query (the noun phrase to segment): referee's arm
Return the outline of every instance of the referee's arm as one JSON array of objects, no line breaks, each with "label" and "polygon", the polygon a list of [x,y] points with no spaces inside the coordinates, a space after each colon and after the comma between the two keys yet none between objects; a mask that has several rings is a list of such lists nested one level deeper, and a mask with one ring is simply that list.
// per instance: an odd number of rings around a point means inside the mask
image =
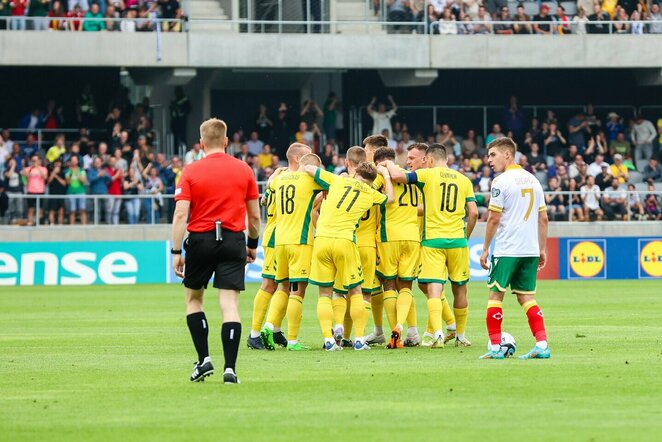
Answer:
[{"label": "referee's arm", "polygon": [[[171,236],[173,249],[180,250],[182,245],[186,229],[190,206],[190,201],[184,200],[180,200],[176,202],[173,218],[173,223]],[[176,275],[182,279],[184,276],[184,258],[181,253],[173,255],[172,265]]]},{"label": "referee's arm", "polygon": [[247,200],[246,202],[248,217],[248,236],[247,255],[246,253],[248,263],[252,263],[255,261],[257,253],[257,241],[259,236],[261,225],[261,220],[259,203],[258,199]]}]

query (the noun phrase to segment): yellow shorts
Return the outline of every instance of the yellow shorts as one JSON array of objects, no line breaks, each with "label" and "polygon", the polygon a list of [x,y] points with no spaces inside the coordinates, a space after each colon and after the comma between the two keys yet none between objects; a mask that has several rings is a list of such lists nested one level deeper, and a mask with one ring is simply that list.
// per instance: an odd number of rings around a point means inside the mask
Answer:
[{"label": "yellow shorts", "polygon": [[272,247],[268,247],[264,246],[263,249],[264,253],[264,257],[262,273],[262,278],[274,280],[276,279],[275,252],[275,249]]},{"label": "yellow shorts", "polygon": [[275,247],[275,252],[276,282],[280,283],[287,280],[290,282],[308,282],[311,269],[311,259],[313,246],[309,245],[281,245]]},{"label": "yellow shorts", "polygon": [[433,248],[421,246],[421,269],[418,277],[419,283],[445,283],[448,278],[453,283],[462,285],[468,282],[470,273],[469,268],[469,253],[467,247],[444,249]]},{"label": "yellow shorts", "polygon": [[336,279],[343,290],[350,290],[360,285],[363,281],[363,274],[361,266],[358,247],[351,241],[344,239],[337,239],[322,237],[317,237],[314,242],[310,283],[318,286],[327,287],[333,286]]},{"label": "yellow shorts", "polygon": [[[362,284],[362,293],[370,293],[379,292],[381,285],[376,276],[376,270],[377,252],[375,247],[365,246],[361,247],[358,247],[364,282]],[[347,290],[343,286],[342,282],[337,275],[333,286],[335,293],[343,294],[347,294]]]},{"label": "yellow shorts", "polygon": [[377,270],[377,274],[383,279],[388,280],[392,280],[397,277],[403,280],[408,281],[415,280],[419,274],[420,256],[420,243],[417,241],[392,241],[390,242],[378,243],[379,263]]}]

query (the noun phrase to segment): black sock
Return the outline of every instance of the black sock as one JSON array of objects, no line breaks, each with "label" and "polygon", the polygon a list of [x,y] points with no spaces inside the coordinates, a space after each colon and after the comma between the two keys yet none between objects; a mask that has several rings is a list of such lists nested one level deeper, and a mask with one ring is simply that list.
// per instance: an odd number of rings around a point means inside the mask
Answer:
[{"label": "black sock", "polygon": [[223,323],[221,336],[222,338],[223,349],[225,361],[225,369],[230,368],[234,371],[239,347],[241,336],[241,324],[238,322],[229,322],[227,323]]},{"label": "black sock", "polygon": [[208,345],[208,323],[204,312],[197,312],[186,316],[187,324],[196,350],[198,355],[199,363],[202,363],[205,358],[209,356]]}]

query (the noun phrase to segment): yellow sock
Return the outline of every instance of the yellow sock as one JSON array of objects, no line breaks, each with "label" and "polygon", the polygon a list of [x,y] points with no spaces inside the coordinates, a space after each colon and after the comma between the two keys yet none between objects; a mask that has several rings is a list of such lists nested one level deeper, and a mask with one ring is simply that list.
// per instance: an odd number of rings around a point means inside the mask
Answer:
[{"label": "yellow sock", "polygon": [[432,298],[427,300],[427,304],[430,323],[430,325],[435,333],[442,330],[442,303],[441,299],[437,298]]},{"label": "yellow sock", "polygon": [[364,306],[363,298],[361,294],[351,295],[350,302],[350,311],[351,317],[354,323],[355,329],[355,337],[365,337],[365,329],[368,319],[368,313]]},{"label": "yellow sock", "polygon": [[252,331],[260,331],[267,310],[272,296],[269,292],[259,289],[257,293],[254,298],[253,311],[252,323],[251,328]]},{"label": "yellow sock", "polygon": [[[317,309],[317,314],[324,339],[333,337],[333,326],[334,310],[331,298],[324,296],[320,296],[318,300]],[[340,299],[344,301],[341,297]]]},{"label": "yellow sock", "polygon": [[398,324],[403,325],[408,317],[412,302],[413,302],[413,297],[411,289],[404,288],[399,291],[397,302],[397,312],[396,316]]},{"label": "yellow sock", "polygon": [[282,321],[286,314],[288,303],[289,297],[288,293],[282,290],[277,290],[274,294],[268,311],[267,318],[266,322],[273,324],[275,328],[280,328],[282,324]]},{"label": "yellow sock", "polygon": [[416,300],[412,299],[411,305],[407,317],[407,321],[408,327],[417,327],[417,319]]},{"label": "yellow sock", "polygon": [[434,330],[430,322],[430,316],[429,311],[428,309],[427,322],[426,329],[426,333],[433,335],[434,334]]},{"label": "yellow sock", "polygon": [[377,294],[372,294],[371,297],[371,302],[370,302],[372,310],[372,314],[374,322],[374,326],[379,327],[383,327],[383,321],[384,299],[384,292]]},{"label": "yellow sock", "polygon": [[331,300],[333,312],[333,322],[334,326],[343,324],[347,307],[347,300],[343,297],[338,297]]},{"label": "yellow sock", "polygon": [[442,318],[447,327],[455,324],[456,320],[453,314],[453,311],[450,306],[447,299],[444,297],[442,300]]},{"label": "yellow sock", "polygon": [[387,319],[391,330],[394,329],[397,323],[397,293],[393,290],[389,290],[384,292],[383,297],[383,304]]},{"label": "yellow sock", "polygon": [[461,335],[465,335],[467,321],[468,317],[468,307],[464,308],[454,308],[454,313],[456,321],[456,330],[457,334]]},{"label": "yellow sock", "polygon": [[287,337],[288,341],[294,341],[298,339],[298,335],[302,318],[302,308],[303,298],[297,295],[290,295],[289,300],[287,307],[287,314],[288,324]]},{"label": "yellow sock", "polygon": [[346,298],[346,304],[345,315],[343,325],[344,329],[343,333],[343,337],[346,339],[350,338],[353,325],[353,321],[351,317],[350,306],[350,300]]}]

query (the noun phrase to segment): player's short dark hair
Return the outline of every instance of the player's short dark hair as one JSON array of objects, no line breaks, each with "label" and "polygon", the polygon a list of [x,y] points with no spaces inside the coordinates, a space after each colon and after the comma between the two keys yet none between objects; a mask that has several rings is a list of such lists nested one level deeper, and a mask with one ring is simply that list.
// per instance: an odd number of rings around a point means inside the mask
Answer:
[{"label": "player's short dark hair", "polygon": [[414,150],[418,150],[424,152],[422,153],[426,153],[429,146],[425,143],[414,143],[407,147],[408,152],[409,151]]},{"label": "player's short dark hair", "polygon": [[367,162],[363,162],[358,165],[356,171],[356,175],[360,176],[367,181],[371,182],[375,180],[377,176],[377,171],[376,167],[372,164]]},{"label": "player's short dark hair", "polygon": [[446,147],[439,143],[432,143],[428,148],[426,154],[435,158],[439,160],[447,160],[448,156],[448,152]]},{"label": "player's short dark hair", "polygon": [[388,145],[388,141],[386,137],[384,135],[378,134],[377,135],[373,135],[366,137],[363,141],[363,145],[364,147],[368,145],[370,145],[376,148],[382,147],[386,147]]},{"label": "player's short dark hair", "polygon": [[362,147],[358,146],[352,146],[347,150],[346,154],[346,158],[349,163],[353,166],[357,166],[361,163],[366,161],[366,152]]},{"label": "player's short dark hair", "polygon": [[513,158],[517,150],[517,146],[515,142],[511,138],[507,137],[501,137],[490,142],[487,147],[487,153],[490,149],[495,148],[502,152],[506,151],[510,151]]},{"label": "player's short dark hair", "polygon": [[374,153],[373,159],[376,164],[382,161],[389,160],[394,161],[396,156],[394,150],[390,148],[386,147],[379,147]]}]

